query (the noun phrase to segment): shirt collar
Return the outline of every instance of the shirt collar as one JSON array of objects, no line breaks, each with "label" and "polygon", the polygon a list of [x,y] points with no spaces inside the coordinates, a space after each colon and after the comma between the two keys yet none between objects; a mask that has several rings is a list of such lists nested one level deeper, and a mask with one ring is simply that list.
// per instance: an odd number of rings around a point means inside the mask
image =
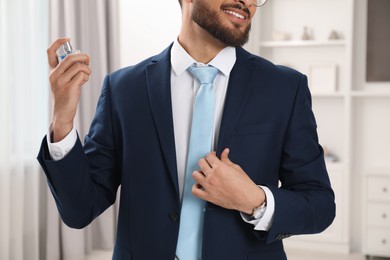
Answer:
[{"label": "shirt collar", "polygon": [[[175,40],[172,47],[171,52],[171,64],[174,71],[176,75],[180,75],[182,73],[187,70],[186,69],[194,63],[202,64],[193,59],[185,50],[180,44],[177,40]],[[208,64],[213,66],[219,69],[225,76],[229,75],[236,61],[236,48],[228,46],[221,50]]]}]

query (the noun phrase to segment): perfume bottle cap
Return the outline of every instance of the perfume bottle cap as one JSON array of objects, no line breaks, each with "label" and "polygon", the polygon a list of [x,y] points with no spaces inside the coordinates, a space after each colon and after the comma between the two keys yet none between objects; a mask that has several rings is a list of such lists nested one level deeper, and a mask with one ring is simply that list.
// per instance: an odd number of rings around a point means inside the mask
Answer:
[{"label": "perfume bottle cap", "polygon": [[63,46],[65,53],[69,54],[73,52],[73,49],[70,43],[71,42],[65,42],[63,45]]}]

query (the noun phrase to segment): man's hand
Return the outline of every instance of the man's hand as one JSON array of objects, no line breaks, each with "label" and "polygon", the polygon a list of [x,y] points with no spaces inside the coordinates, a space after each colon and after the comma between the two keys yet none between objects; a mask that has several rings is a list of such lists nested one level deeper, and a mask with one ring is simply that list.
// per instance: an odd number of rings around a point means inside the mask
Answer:
[{"label": "man's hand", "polygon": [[215,152],[211,152],[204,158],[199,161],[200,171],[194,171],[192,176],[197,183],[193,186],[192,191],[193,195],[224,208],[237,210],[250,215],[252,214],[253,209],[261,205],[266,200],[264,191],[255,184],[243,170],[239,165],[235,164],[228,159],[229,149],[225,148],[221,155],[221,160],[217,157]]},{"label": "man's hand", "polygon": [[69,54],[60,64],[58,63],[56,51],[62,44],[71,40],[68,38],[59,38],[47,49],[48,61],[51,72],[49,77],[53,98],[54,105],[53,112],[53,142],[57,142],[63,139],[71,130],[73,126],[73,121],[76,113],[81,91],[81,87],[88,81],[91,71],[89,64],[90,59],[88,55],[84,54]]}]

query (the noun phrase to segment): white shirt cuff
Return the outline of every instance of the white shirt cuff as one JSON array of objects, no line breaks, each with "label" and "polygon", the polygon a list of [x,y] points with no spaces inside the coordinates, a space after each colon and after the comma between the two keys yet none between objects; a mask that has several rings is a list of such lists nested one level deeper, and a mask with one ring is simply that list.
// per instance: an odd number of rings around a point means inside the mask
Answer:
[{"label": "white shirt cuff", "polygon": [[53,131],[52,127],[52,123],[49,128],[48,133],[46,137],[49,151],[51,157],[53,161],[58,161],[64,158],[74,146],[77,140],[77,132],[74,126],[73,127],[69,134],[62,140],[60,142],[52,143],[50,138]]},{"label": "white shirt cuff", "polygon": [[265,192],[267,204],[265,212],[263,216],[259,219],[254,220],[250,218],[252,217],[244,213],[240,212],[242,219],[246,222],[254,225],[254,229],[260,231],[268,231],[270,228],[272,224],[275,208],[275,204],[274,197],[271,191],[268,187],[259,185],[264,191]]}]

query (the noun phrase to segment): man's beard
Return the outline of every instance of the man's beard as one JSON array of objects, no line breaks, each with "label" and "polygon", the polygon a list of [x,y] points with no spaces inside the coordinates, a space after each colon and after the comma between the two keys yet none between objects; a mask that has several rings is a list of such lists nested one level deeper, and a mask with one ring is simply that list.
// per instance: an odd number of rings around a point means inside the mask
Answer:
[{"label": "man's beard", "polygon": [[[211,34],[215,38],[219,40],[226,45],[235,47],[244,45],[248,41],[251,24],[248,25],[244,32],[237,30],[232,30],[224,27],[220,21],[218,14],[212,11],[204,5],[204,1],[196,1],[193,7],[192,19],[202,28]],[[239,5],[229,6],[234,7],[241,9],[243,8]],[[240,25],[236,25],[236,28],[238,29]]]}]

